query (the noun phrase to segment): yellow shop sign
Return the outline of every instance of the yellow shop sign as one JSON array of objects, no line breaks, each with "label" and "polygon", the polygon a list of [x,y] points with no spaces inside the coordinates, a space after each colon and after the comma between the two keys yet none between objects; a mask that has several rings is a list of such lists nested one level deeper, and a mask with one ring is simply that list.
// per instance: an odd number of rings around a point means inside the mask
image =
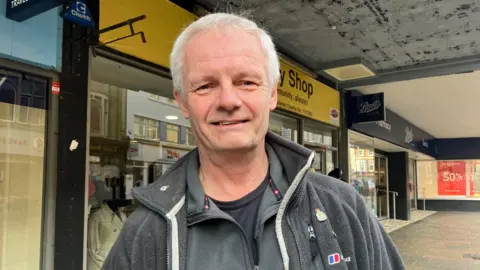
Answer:
[{"label": "yellow shop sign", "polygon": [[[99,27],[101,29],[144,15],[145,19],[134,23],[133,28],[137,33],[143,30],[147,42],[143,44],[140,35],[138,35],[108,44],[107,46],[118,51],[135,57],[164,67],[169,68],[169,55],[173,47],[173,44],[177,36],[185,26],[196,20],[197,16],[187,11],[167,0],[100,0],[100,18]],[[129,25],[101,34],[100,41],[104,43],[123,37],[130,35],[130,30]]]},{"label": "yellow shop sign", "polygon": [[[100,0],[100,20],[99,25],[101,29],[144,15],[145,19],[134,23],[133,28],[137,33],[143,30],[147,43],[142,42],[141,37],[138,35],[108,44],[107,46],[115,50],[164,67],[169,68],[169,55],[176,37],[185,26],[196,20],[197,16],[187,11],[167,0],[143,0],[139,1],[127,0]],[[297,68],[284,61],[281,61],[281,78],[278,91],[278,107],[313,119],[334,125],[339,127],[339,93],[333,89],[315,80]],[[130,26],[126,26],[101,34],[100,41],[104,43],[130,35]]]},{"label": "yellow shop sign", "polygon": [[280,79],[278,89],[278,107],[294,113],[298,114],[326,123],[336,126],[340,126],[340,99],[339,92],[334,89],[323,84],[307,75],[299,69],[282,60],[280,61]]}]

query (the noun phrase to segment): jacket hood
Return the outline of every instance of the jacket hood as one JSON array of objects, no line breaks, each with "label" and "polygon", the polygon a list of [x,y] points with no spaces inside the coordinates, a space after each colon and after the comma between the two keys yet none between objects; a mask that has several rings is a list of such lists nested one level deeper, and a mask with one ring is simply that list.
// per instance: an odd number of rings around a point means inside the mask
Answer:
[{"label": "jacket hood", "polygon": [[[195,149],[185,155],[176,162],[155,182],[145,187],[135,188],[132,192],[135,199],[150,209],[165,215],[185,196],[187,185],[187,176],[192,167],[192,163],[198,164],[198,149]],[[265,142],[269,146],[270,150],[275,152],[287,178],[288,185],[290,185],[302,167],[304,167],[313,151],[300,145],[290,141],[268,130]]]}]

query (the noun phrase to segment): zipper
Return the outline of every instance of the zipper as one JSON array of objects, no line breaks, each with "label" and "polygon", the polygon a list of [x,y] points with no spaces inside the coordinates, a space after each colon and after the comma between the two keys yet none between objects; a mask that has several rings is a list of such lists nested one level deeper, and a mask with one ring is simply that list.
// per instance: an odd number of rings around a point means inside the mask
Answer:
[{"label": "zipper", "polygon": [[309,223],[307,223],[307,227],[309,234],[309,240],[311,249],[312,259],[313,260],[318,254],[318,247],[316,241],[317,240],[313,226]]},{"label": "zipper", "polygon": [[172,250],[171,252],[172,246],[170,243],[171,239],[171,229],[172,231],[171,224],[171,220],[170,220],[167,218],[166,217],[167,223],[167,232],[166,236],[167,246],[167,258],[166,256],[167,262],[167,269],[170,270],[171,270],[171,256]]},{"label": "zipper", "polygon": [[300,250],[300,248],[297,235],[296,236],[295,229],[294,231],[290,220],[290,219],[287,214],[287,222],[293,234],[295,243],[297,248],[297,250],[299,254],[300,266],[300,270],[302,270],[304,269],[304,265],[302,257]]},{"label": "zipper", "polygon": [[250,244],[243,229],[233,218],[229,217],[212,217],[208,216],[206,217],[202,217],[194,221],[195,222],[188,223],[188,226],[192,226],[205,221],[210,220],[216,219],[225,220],[234,223],[240,230],[242,234],[244,241],[246,244],[247,259],[249,262],[246,263],[250,266],[246,269],[252,269],[251,266],[254,266],[254,269],[258,269],[258,266],[256,266],[253,257],[253,253],[251,249]]}]

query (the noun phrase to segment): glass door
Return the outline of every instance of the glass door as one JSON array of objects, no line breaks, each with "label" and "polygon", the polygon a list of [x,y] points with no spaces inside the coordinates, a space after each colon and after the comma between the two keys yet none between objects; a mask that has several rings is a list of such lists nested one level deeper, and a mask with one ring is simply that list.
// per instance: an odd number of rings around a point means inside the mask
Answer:
[{"label": "glass door", "polygon": [[376,177],[376,182],[375,182],[377,193],[377,215],[379,219],[385,219],[389,218],[389,200],[388,177],[388,163],[386,157],[380,155],[376,155],[375,159]]},{"label": "glass door", "polygon": [[417,208],[417,188],[416,165],[416,161],[412,159],[409,159],[409,193],[410,198],[411,210],[416,210]]},{"label": "glass door", "polygon": [[359,193],[363,198],[368,208],[372,213],[373,215],[377,216],[377,199],[376,184],[378,176],[376,172],[375,161],[375,153],[373,145],[374,143],[373,139],[349,130],[349,173],[348,171],[349,182]]}]

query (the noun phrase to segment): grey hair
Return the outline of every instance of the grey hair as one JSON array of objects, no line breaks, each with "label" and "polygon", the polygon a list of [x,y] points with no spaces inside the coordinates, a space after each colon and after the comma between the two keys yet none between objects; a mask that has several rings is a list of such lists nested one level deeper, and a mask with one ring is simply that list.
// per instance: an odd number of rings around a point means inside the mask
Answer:
[{"label": "grey hair", "polygon": [[232,30],[237,29],[243,30],[255,34],[258,38],[265,52],[267,60],[267,66],[269,89],[273,89],[274,84],[277,83],[280,77],[280,68],[278,55],[271,37],[266,31],[260,27],[253,21],[244,16],[226,13],[213,13],[198,19],[183,30],[174,43],[172,51],[170,55],[170,66],[174,89],[183,96],[185,87],[183,79],[184,55],[185,48],[189,41],[197,34],[204,31],[216,29]]}]

